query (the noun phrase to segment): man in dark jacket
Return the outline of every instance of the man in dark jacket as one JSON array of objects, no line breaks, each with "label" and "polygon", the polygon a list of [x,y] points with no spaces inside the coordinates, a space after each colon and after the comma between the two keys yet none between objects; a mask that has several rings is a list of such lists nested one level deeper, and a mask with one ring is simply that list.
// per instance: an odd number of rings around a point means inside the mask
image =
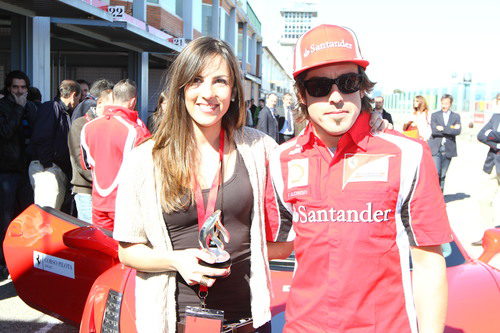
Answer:
[{"label": "man in dark jacket", "polygon": [[[500,217],[498,213],[500,210],[500,113],[495,113],[484,127],[480,130],[476,139],[490,147],[483,167],[484,174],[482,175],[478,193],[478,200],[480,204],[480,212],[481,218],[480,223],[484,230],[500,225]],[[478,246],[483,245],[481,240],[471,244]],[[497,106],[500,107],[500,93],[497,97]]]},{"label": "man in dark jacket", "polygon": [[91,95],[89,96],[88,96],[81,102],[78,105],[74,110],[71,116],[71,120],[72,122],[81,117],[85,116],[90,109],[90,108],[94,107],[95,108],[97,104],[96,99],[93,98],[95,97]]},{"label": "man in dark jacket", "polygon": [[34,160],[30,163],[29,170],[30,180],[34,190],[34,199],[35,203],[41,206],[47,206],[60,209],[65,197],[67,185],[72,173],[68,145],[68,134],[71,122],[70,117],[72,111],[78,104],[80,99],[81,91],[80,85],[76,82],[71,80],[63,80],[59,87],[60,97],[45,103],[39,109],[36,123],[33,132],[31,144]]},{"label": "man in dark jacket", "polygon": [[259,112],[258,121],[255,128],[265,133],[271,137],[278,143],[279,137],[279,132],[278,121],[276,117],[276,107],[278,100],[277,94],[271,93],[267,97],[266,102],[266,106]]},{"label": "man in dark jacket", "polygon": [[78,218],[89,223],[93,222],[92,221],[92,174],[90,170],[84,170],[81,165],[81,160],[80,137],[83,126],[88,122],[103,114],[104,106],[112,104],[112,93],[113,83],[105,79],[95,81],[90,90],[90,93],[97,98],[96,106],[90,108],[87,112],[85,116],[77,118],[72,123],[69,133],[68,143],[72,168],[72,176],[71,183],[77,210]]},{"label": "man in dark jacket", "polygon": [[[35,105],[27,100],[27,95],[30,81],[26,74],[20,71],[12,71],[6,76],[5,83],[5,89],[6,95],[0,101],[0,244],[2,244],[7,226],[14,217],[16,213],[16,194],[20,188],[27,170],[27,158],[25,146],[25,141],[29,139],[28,134],[25,130],[32,123],[36,113],[36,109]],[[5,264],[3,254],[0,246],[0,280],[6,277],[3,273]]]},{"label": "man in dark jacket", "polygon": [[453,101],[453,97],[446,93],[441,99],[441,111],[434,112],[431,116],[431,129],[432,133],[428,143],[431,149],[432,155],[437,168],[441,189],[443,192],[446,174],[452,158],[457,156],[456,138],[461,132],[461,125],[460,114],[450,111]]},{"label": "man in dark jacket", "polygon": [[374,111],[380,113],[383,119],[387,120],[391,125],[389,128],[392,129],[394,124],[393,123],[392,117],[390,113],[388,112],[383,108],[384,104],[384,98],[381,96],[377,96],[374,100],[375,104]]}]

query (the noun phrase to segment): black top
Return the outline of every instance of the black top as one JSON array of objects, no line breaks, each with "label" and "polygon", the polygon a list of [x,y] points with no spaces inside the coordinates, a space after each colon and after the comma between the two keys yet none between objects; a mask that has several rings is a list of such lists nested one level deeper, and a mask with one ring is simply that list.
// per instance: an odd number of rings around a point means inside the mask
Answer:
[{"label": "black top", "polygon": [[384,108],[382,111],[382,118],[386,120],[391,124],[394,125],[393,123],[392,116],[390,113],[388,113]]},{"label": "black top", "polygon": [[[223,224],[230,234],[230,241],[225,248],[230,254],[232,259],[231,274],[225,278],[219,278],[209,290],[206,300],[206,308],[224,310],[225,320],[231,321],[251,317],[249,280],[250,276],[250,231],[253,202],[252,189],[246,167],[240,154],[238,153],[233,176],[219,188],[215,209],[221,209],[223,213]],[[170,214],[162,213],[175,251],[191,248],[199,248],[198,239],[198,226],[196,205],[192,204],[186,211],[177,212]],[[177,289],[176,296],[178,320],[184,320],[186,306],[200,306],[200,300],[198,296],[199,285],[189,286],[178,272],[177,277]],[[209,189],[204,189],[202,193],[206,205]]]},{"label": "black top", "polygon": [[70,110],[59,98],[55,98],[53,101],[45,102],[38,111],[37,119],[35,123],[31,140],[31,147],[34,160],[39,160],[44,168],[49,168],[54,163],[61,168],[68,178],[71,178],[71,167],[68,144],[68,135],[71,122],[70,117]]},{"label": "black top", "polygon": [[0,100],[0,172],[16,172],[20,173],[27,169],[27,163],[29,159],[28,153],[26,149],[26,142],[30,139],[32,126],[34,125],[36,116],[36,105],[28,100],[24,108],[16,103],[12,94],[9,93]]}]

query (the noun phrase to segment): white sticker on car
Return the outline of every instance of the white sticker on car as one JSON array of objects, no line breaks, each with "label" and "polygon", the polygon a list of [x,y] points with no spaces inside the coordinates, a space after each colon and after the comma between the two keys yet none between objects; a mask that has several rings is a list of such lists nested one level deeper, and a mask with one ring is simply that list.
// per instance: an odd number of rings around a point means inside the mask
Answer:
[{"label": "white sticker on car", "polygon": [[53,256],[36,251],[33,251],[33,259],[34,267],[43,270],[74,279],[75,278],[74,269],[74,262],[69,260],[64,259]]}]

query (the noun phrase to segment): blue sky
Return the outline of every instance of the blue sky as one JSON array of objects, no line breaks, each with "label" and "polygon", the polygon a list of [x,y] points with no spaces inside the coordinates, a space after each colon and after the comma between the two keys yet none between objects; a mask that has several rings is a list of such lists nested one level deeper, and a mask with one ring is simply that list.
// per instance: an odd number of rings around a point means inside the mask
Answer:
[{"label": "blue sky", "polygon": [[[376,1],[362,0],[351,1],[319,0],[317,2],[319,11],[318,22],[347,26],[354,30],[358,37],[363,55],[371,63],[367,71],[372,79],[378,82],[378,88],[387,91],[397,88],[401,89],[438,86],[452,82],[452,74],[456,73],[459,80],[466,73],[471,73],[473,81],[480,82],[500,81],[500,67],[498,63],[500,56],[500,1],[496,0],[432,0],[406,1],[398,0],[380,0]],[[280,9],[287,6],[292,0],[248,0],[261,20],[263,28],[264,45],[271,46],[277,35],[278,28],[275,23]]]}]

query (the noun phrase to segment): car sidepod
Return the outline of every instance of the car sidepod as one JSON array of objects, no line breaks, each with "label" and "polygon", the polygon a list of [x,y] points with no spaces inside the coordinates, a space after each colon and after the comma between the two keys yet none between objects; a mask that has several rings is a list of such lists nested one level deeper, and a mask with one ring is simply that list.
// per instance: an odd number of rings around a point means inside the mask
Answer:
[{"label": "car sidepod", "polygon": [[[44,313],[51,315],[76,326],[80,325],[85,304],[91,288],[97,278],[105,271],[118,264],[117,250],[117,243],[102,231],[80,220],[50,208],[42,208],[36,205],[32,205],[11,222],[7,230],[3,246],[8,268],[17,292],[21,299],[30,306]],[[84,248],[88,243],[90,248]]]},{"label": "car sidepod", "polygon": [[485,333],[500,332],[500,271],[478,261],[471,261],[464,264],[447,269],[448,283],[448,309],[446,323],[445,333],[471,332],[478,333]]}]

